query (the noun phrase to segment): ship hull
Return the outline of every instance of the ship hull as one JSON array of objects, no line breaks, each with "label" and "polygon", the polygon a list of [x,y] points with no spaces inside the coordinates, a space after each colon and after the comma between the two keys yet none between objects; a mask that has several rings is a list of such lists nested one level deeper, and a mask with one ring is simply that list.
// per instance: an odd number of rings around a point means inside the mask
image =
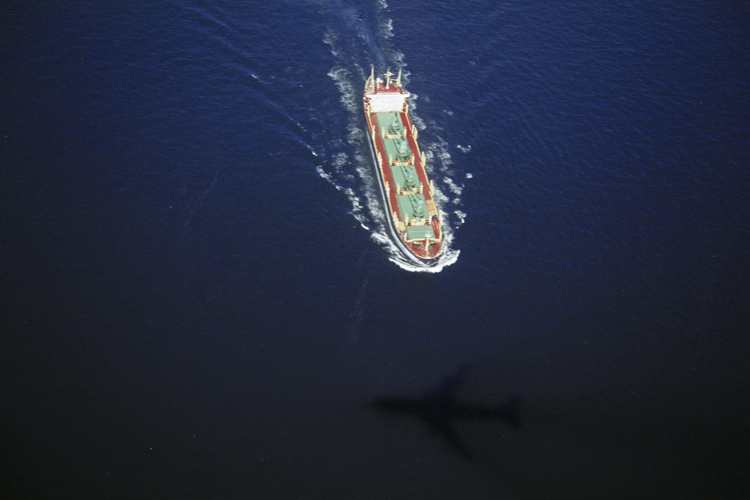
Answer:
[{"label": "ship hull", "polygon": [[430,266],[437,261],[443,250],[443,238],[442,217],[434,201],[432,185],[427,177],[424,155],[420,152],[417,142],[417,131],[409,118],[407,98],[410,94],[404,91],[400,83],[400,76],[394,83],[391,79],[392,74],[386,73],[386,80],[376,79],[372,76],[367,80],[363,102],[368,134],[368,142],[375,169],[389,233],[401,253],[411,261],[422,266]]}]

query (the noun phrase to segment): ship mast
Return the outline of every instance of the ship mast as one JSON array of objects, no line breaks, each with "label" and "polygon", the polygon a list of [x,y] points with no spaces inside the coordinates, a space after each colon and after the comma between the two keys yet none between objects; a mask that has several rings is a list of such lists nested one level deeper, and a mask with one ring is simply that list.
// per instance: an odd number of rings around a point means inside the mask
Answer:
[{"label": "ship mast", "polygon": [[401,87],[401,75],[402,71],[400,67],[399,70],[397,78],[396,85],[399,87]]}]

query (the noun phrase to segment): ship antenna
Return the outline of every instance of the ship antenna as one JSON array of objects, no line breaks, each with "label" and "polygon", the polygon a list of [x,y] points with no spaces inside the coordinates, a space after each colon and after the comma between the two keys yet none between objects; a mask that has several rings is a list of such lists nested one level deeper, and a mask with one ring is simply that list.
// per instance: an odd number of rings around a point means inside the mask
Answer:
[{"label": "ship antenna", "polygon": [[391,77],[394,75],[390,72],[389,68],[385,74],[386,78],[386,89],[388,89],[389,88]]}]

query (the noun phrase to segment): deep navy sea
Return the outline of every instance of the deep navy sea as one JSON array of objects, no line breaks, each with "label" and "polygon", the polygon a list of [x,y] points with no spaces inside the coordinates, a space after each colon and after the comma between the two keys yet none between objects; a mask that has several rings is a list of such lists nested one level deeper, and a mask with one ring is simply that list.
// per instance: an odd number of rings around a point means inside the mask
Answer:
[{"label": "deep navy sea", "polygon": [[[0,8],[0,499],[306,499],[747,499],[750,493],[750,6],[736,0],[503,1],[349,0],[66,2],[12,0]],[[378,71],[401,69],[448,231],[447,252],[429,272],[412,267],[389,242],[365,133],[360,97],[372,63]],[[488,408],[520,396],[520,429],[501,419],[446,421],[462,450],[431,420],[375,408],[377,398],[403,396],[422,409],[422,396]],[[453,393],[435,389],[460,366],[468,366]]]}]

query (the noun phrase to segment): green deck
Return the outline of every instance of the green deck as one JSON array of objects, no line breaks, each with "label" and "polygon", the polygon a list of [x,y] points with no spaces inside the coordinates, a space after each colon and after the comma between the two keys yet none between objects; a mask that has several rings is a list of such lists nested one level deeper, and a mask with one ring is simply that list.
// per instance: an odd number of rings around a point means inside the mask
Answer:
[{"label": "green deck", "polygon": [[[414,164],[414,156],[410,150],[402,122],[398,112],[381,112],[375,114],[379,131],[386,151],[388,164],[396,163],[389,167],[395,185],[393,189],[406,189],[410,191],[416,189],[416,193],[396,195],[400,215],[406,224],[407,240],[423,239],[427,236],[435,238],[434,231],[430,222],[424,196],[418,192],[421,185]],[[427,224],[425,225],[407,225],[413,219]],[[426,185],[423,189],[427,189]]]}]

